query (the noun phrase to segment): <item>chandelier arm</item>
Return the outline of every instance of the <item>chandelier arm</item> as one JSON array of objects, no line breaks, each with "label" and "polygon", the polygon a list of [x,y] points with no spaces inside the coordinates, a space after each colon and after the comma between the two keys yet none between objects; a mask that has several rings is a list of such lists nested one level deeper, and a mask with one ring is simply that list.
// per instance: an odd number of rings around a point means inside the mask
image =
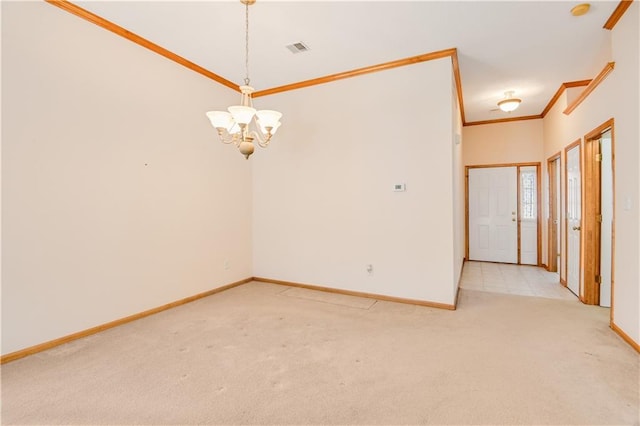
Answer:
[{"label": "chandelier arm", "polygon": [[260,147],[265,148],[269,145],[269,144],[271,140],[272,136],[269,132],[267,135],[263,135],[261,132],[253,130],[248,134],[257,142]]},{"label": "chandelier arm", "polygon": [[238,146],[239,142],[237,134],[230,134],[226,129],[222,128],[218,128],[216,129],[220,138],[221,142],[225,144],[229,144],[233,143]]}]

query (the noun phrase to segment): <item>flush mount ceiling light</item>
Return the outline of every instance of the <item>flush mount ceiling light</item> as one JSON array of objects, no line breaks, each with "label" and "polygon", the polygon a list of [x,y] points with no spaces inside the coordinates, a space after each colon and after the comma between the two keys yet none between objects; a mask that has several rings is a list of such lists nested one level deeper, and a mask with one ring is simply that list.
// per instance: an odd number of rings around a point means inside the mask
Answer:
[{"label": "flush mount ceiling light", "polygon": [[590,3],[584,3],[576,6],[571,9],[571,14],[574,16],[581,16],[585,14],[589,11],[590,7]]},{"label": "flush mount ceiling light", "polygon": [[511,112],[518,108],[519,104],[520,104],[522,99],[514,98],[514,91],[506,91],[505,94],[505,99],[497,103],[498,107],[505,112]]},{"label": "flush mount ceiling light", "polygon": [[[241,96],[240,105],[231,106],[227,108],[228,112],[224,111],[210,111],[206,113],[212,125],[217,131],[222,142],[226,144],[234,143],[238,148],[240,152],[247,160],[254,151],[254,139],[262,149],[267,147],[280,125],[281,113],[273,110],[263,110],[257,111],[253,108],[252,95],[254,88],[250,86],[249,71],[249,6],[255,3],[255,0],[239,0],[245,7],[245,72],[244,85],[240,86]],[[256,130],[250,130],[250,125],[255,122]]]}]

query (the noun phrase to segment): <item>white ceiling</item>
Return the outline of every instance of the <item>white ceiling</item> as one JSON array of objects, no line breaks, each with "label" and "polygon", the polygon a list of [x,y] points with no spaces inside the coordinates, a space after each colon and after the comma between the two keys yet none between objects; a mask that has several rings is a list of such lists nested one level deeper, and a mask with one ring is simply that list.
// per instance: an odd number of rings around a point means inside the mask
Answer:
[{"label": "white ceiling", "polygon": [[[592,1],[589,13],[580,17],[571,16],[570,9],[580,1],[290,1],[258,0],[250,9],[250,74],[252,87],[261,90],[439,50],[457,48],[467,122],[540,114],[562,83],[594,78],[610,59],[610,31],[603,29],[604,24],[617,6],[617,1]],[[244,76],[244,5],[236,1],[73,1],[78,5],[147,39],[235,83],[242,83]],[[508,89],[523,101],[519,109],[510,114],[496,110],[496,104]],[[312,49],[304,53],[293,54],[284,46],[301,41]]]}]

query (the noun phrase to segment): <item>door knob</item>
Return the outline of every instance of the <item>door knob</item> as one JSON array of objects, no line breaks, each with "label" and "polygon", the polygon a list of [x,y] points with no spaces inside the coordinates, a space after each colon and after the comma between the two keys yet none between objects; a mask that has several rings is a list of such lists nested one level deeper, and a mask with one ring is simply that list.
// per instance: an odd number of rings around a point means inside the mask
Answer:
[{"label": "door knob", "polygon": [[575,231],[580,231],[581,229],[581,227],[579,226],[574,226],[571,228]]},{"label": "door knob", "polygon": [[517,220],[514,218],[512,218],[512,221],[514,222]]}]

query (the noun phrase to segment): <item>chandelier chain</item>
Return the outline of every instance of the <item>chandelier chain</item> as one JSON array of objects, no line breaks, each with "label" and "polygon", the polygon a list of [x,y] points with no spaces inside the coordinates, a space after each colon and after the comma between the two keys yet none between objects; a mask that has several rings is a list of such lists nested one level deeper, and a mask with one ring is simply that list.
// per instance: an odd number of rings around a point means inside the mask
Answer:
[{"label": "chandelier chain", "polygon": [[249,72],[249,5],[248,1],[245,5],[245,80],[244,78],[245,85],[250,85]]}]

